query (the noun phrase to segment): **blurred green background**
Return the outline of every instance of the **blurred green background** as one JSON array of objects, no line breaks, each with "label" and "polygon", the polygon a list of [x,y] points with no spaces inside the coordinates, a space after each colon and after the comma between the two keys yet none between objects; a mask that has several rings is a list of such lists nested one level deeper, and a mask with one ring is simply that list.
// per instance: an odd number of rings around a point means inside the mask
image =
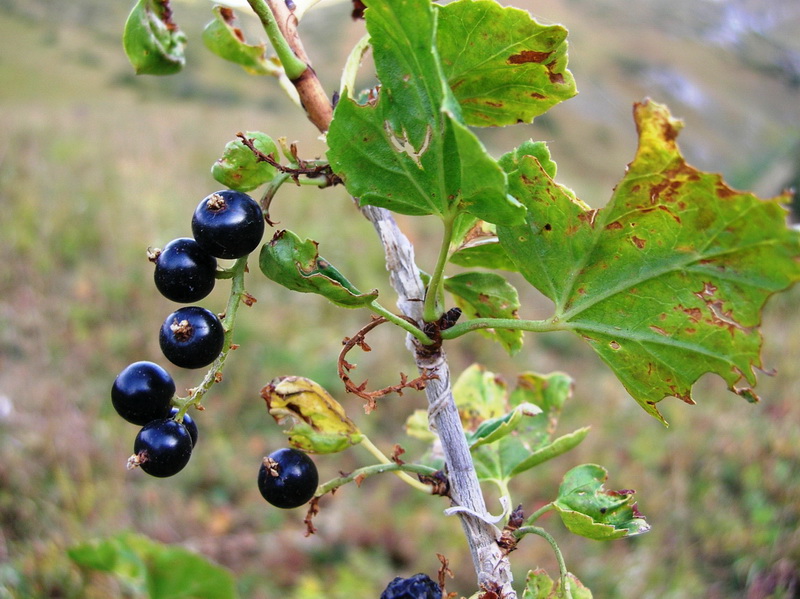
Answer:
[{"label": "blurred green background", "polygon": [[[367,418],[356,399],[344,397],[334,369],[341,341],[369,319],[365,313],[338,310],[315,296],[294,296],[266,282],[254,268],[247,285],[259,303],[241,312],[235,340],[241,345],[196,418],[202,435],[189,467],[171,479],[154,479],[124,468],[137,429],[116,416],[108,398],[112,379],[129,362],[146,358],[164,364],[155,333],[172,305],[156,293],[145,250],[189,234],[191,213],[199,200],[217,188],[209,167],[238,131],[257,130],[299,141],[300,155],[312,158],[324,151],[314,132],[269,79],[255,78],[209,54],[198,38],[212,6],[204,0],[175,3],[175,16],[190,38],[186,71],[172,78],[135,78],[122,52],[120,38],[129,3],[104,0],[0,0],[0,597],[126,597],[116,580],[76,570],[64,550],[80,542],[129,529],[195,550],[235,571],[243,598],[375,598],[393,576],[437,572],[437,552],[447,556],[456,575],[448,589],[469,595],[475,583],[458,521],[443,516],[444,500],[419,497],[393,477],[371,480],[323,501],[317,536],[304,538],[303,509],[284,513],[265,504],[254,485],[261,456],[284,444],[281,433],[265,410],[258,390],[275,376],[292,373],[315,378],[338,396],[362,428],[387,451],[400,441],[414,460],[425,448],[402,436],[402,422],[425,398],[416,392],[388,398]],[[662,404],[669,430],[640,410],[589,350],[567,335],[528,336],[524,350],[511,359],[480,337],[457,340],[447,351],[455,374],[476,360],[513,382],[518,372],[564,370],[576,377],[575,398],[565,409],[561,432],[592,423],[593,431],[580,448],[529,473],[512,488],[528,513],[553,498],[563,472],[584,461],[608,467],[610,488],[634,488],[653,530],[640,538],[602,543],[571,537],[553,517],[544,519],[564,549],[569,567],[601,598],[786,598],[800,596],[800,380],[796,367],[800,338],[796,289],[769,301],[764,320],[764,365],[778,374],[760,377],[761,404],[754,406],[728,394],[720,380],[709,377],[699,381],[694,408],[670,399]],[[694,166],[723,173],[730,184],[773,196],[800,178],[800,7],[795,0],[637,0],[517,0],[543,22],[563,22],[571,31],[570,63],[581,94],[530,125],[480,133],[496,155],[530,137],[549,141],[561,180],[592,206],[601,207],[636,149],[630,104],[647,96],[666,103],[687,122],[680,144]],[[375,234],[341,189],[314,191],[284,188],[271,214],[281,225],[320,242],[322,253],[363,289],[377,288],[393,304]],[[342,4],[310,13],[300,29],[327,90],[335,91],[341,64],[363,28]],[[376,386],[395,382],[399,371],[414,371],[398,332],[384,328],[371,337],[372,353],[358,356],[358,374]],[[519,581],[532,566],[558,571],[546,542],[528,538],[511,557]],[[421,268],[430,270],[439,231],[428,219],[399,219],[416,244]],[[316,460],[324,480],[370,461],[365,451],[359,448]],[[549,308],[533,291],[524,292],[524,317],[547,317]],[[172,370],[180,390],[195,385],[203,373]],[[203,305],[222,311],[226,297],[223,283]]]}]

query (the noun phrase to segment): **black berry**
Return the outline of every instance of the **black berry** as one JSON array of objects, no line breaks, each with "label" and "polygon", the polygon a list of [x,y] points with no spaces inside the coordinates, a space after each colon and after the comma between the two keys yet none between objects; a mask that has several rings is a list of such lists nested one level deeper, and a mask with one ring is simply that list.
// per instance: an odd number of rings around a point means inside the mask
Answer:
[{"label": "black berry", "polygon": [[229,190],[223,190],[211,194],[202,200],[195,210],[192,222],[192,229],[195,240],[212,256],[225,259],[235,259],[247,255],[259,245],[264,233],[265,223],[262,211],[258,203],[245,193]]},{"label": "black berry", "polygon": [[[192,448],[196,445],[198,437],[198,429],[196,424],[194,420],[188,414],[184,414],[182,422],[185,427],[189,433],[192,440]],[[169,414],[169,418],[173,419],[178,412],[178,408],[173,407]]]},{"label": "black berry", "polygon": [[183,424],[168,418],[153,421],[145,425],[138,434],[134,443],[134,456],[130,459],[148,474],[157,477],[168,477],[177,473],[185,467],[191,457],[192,447],[192,440],[189,432]]},{"label": "black berry", "polygon": [[112,404],[120,416],[131,423],[142,426],[153,420],[165,418],[170,410],[170,403],[176,389],[173,379],[162,367],[154,363],[145,361],[140,361],[129,365],[117,376],[112,386],[111,394]]},{"label": "black berry", "polygon": [[316,466],[309,456],[303,452],[290,448],[282,448],[272,453],[262,461],[258,476],[258,487],[265,500],[276,507],[287,509],[301,506],[309,501],[313,497],[319,482],[319,478]]},{"label": "black berry", "polygon": [[179,303],[190,303],[198,301],[206,297],[213,290],[216,280],[215,275],[217,267],[217,260],[207,252],[192,238],[180,238],[172,241],[165,246],[155,259],[154,282],[160,293],[166,298]]},{"label": "black berry", "polygon": [[380,599],[441,599],[442,595],[442,591],[438,584],[425,574],[420,573],[408,578],[402,578],[398,577],[391,581],[380,597]]},{"label": "black berry", "polygon": [[201,368],[210,364],[217,358],[222,350],[224,342],[224,329],[218,317],[210,311],[201,307],[191,306],[178,309],[166,318],[161,328],[159,340],[162,351],[168,360],[179,367],[188,368]]}]

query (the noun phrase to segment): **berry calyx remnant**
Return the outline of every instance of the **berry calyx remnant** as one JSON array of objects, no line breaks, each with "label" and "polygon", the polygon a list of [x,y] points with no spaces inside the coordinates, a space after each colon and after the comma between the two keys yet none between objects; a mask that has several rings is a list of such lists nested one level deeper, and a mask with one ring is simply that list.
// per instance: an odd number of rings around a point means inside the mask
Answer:
[{"label": "berry calyx remnant", "polygon": [[260,244],[265,228],[265,219],[261,208],[258,203],[245,193],[231,190],[223,190],[211,194],[202,200],[197,207],[192,218],[192,231],[195,239],[202,248],[214,257],[225,259],[237,259],[250,253]]},{"label": "berry calyx remnant", "polygon": [[219,356],[224,344],[224,329],[218,317],[210,311],[204,308],[196,306],[190,306],[178,309],[167,317],[161,327],[159,340],[162,351],[167,359],[174,364],[183,368],[201,368],[209,365]]}]

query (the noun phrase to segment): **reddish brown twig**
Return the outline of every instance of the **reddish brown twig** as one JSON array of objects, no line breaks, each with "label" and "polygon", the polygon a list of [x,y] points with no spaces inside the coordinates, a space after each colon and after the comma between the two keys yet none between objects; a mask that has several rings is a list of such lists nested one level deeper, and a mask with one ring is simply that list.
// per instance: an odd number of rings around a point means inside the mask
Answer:
[{"label": "reddish brown twig", "polygon": [[342,183],[342,180],[332,172],[330,165],[326,164],[313,163],[299,158],[297,154],[297,147],[293,142],[290,146],[291,153],[298,167],[285,166],[276,161],[273,154],[265,154],[254,146],[254,141],[243,133],[239,132],[237,136],[242,142],[255,156],[258,161],[267,163],[279,171],[290,175],[293,180],[297,183],[300,176],[305,176],[313,179],[320,178],[324,178],[324,186],[331,186]]},{"label": "reddish brown twig", "polygon": [[317,529],[313,524],[312,520],[319,512],[319,503],[320,497],[313,497],[309,503],[309,507],[306,516],[304,520],[307,529],[305,535],[307,537],[316,533]]},{"label": "reddish brown twig", "polygon": [[347,361],[346,356],[352,349],[358,346],[365,352],[371,351],[371,347],[366,342],[366,335],[376,327],[388,321],[385,317],[375,317],[352,337],[344,338],[343,343],[343,348],[339,355],[338,362],[338,374],[345,386],[346,391],[354,394],[366,401],[364,408],[367,415],[377,407],[377,399],[394,392],[402,396],[404,389],[424,390],[427,380],[437,377],[424,373],[420,376],[410,381],[405,373],[400,372],[400,383],[373,391],[366,390],[368,381],[366,380],[359,384],[355,384],[348,374],[357,366]]}]

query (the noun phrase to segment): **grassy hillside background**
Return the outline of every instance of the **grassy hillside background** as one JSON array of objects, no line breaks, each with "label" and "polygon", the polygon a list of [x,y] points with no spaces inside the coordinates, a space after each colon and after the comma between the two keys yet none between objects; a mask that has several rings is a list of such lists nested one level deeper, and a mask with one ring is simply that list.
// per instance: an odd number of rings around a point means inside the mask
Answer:
[{"label": "grassy hillside background", "polygon": [[[110,383],[125,365],[140,358],[162,362],[156,331],[174,305],[157,295],[145,250],[189,234],[191,213],[199,200],[218,187],[208,172],[226,142],[243,129],[299,140],[301,155],[311,157],[323,151],[313,128],[298,117],[272,80],[252,77],[210,55],[198,39],[212,3],[203,1],[176,3],[176,17],[190,38],[187,70],[172,78],[136,78],[122,54],[120,36],[129,3],[103,0],[0,0],[0,565],[0,598],[127,597],[125,589],[106,577],[82,575],[69,561],[64,550],[80,542],[129,529],[200,552],[235,571],[243,597],[255,599],[376,598],[391,577],[438,569],[437,552],[447,556],[456,575],[450,590],[472,593],[471,565],[457,520],[443,517],[444,501],[420,498],[394,478],[371,480],[324,503],[316,537],[304,538],[303,511],[283,512],[267,506],[254,481],[261,457],[284,442],[259,397],[259,389],[276,375],[298,374],[314,378],[336,393],[369,435],[386,449],[400,441],[412,458],[425,449],[400,434],[407,413],[425,404],[421,393],[384,399],[378,411],[366,418],[356,399],[343,397],[334,366],[341,340],[366,322],[366,314],[339,310],[315,297],[293,297],[253,272],[247,285],[259,303],[241,313],[236,341],[241,344],[197,419],[201,437],[190,465],[175,478],[160,480],[124,469],[137,429],[118,418],[109,401]],[[523,370],[564,370],[576,377],[575,398],[565,411],[561,431],[592,423],[592,433],[579,449],[537,469],[513,488],[530,512],[553,497],[563,472],[584,461],[606,465],[612,488],[635,488],[653,531],[639,538],[602,544],[570,536],[555,519],[545,521],[561,542],[570,568],[602,598],[786,598],[800,594],[800,404],[798,288],[769,302],[764,322],[764,364],[778,375],[761,377],[762,404],[754,406],[728,394],[718,379],[701,380],[693,408],[671,399],[662,403],[669,430],[645,414],[585,346],[567,336],[528,336],[524,351],[510,359],[482,338],[458,340],[447,350],[454,373],[479,360],[511,382]],[[800,166],[800,9],[794,1],[518,0],[544,22],[563,22],[571,31],[570,63],[581,94],[530,125],[480,133],[496,155],[529,138],[549,140],[561,180],[592,206],[602,206],[636,148],[630,105],[648,95],[667,104],[687,122],[680,144],[694,166],[722,173],[731,184],[773,196],[799,178]],[[315,193],[288,188],[272,213],[282,226],[319,241],[326,255],[363,288],[377,287],[391,299],[375,234],[339,188]],[[350,21],[346,4],[310,14],[300,30],[327,89],[335,90],[341,63],[364,25]],[[358,373],[379,386],[414,368],[396,332],[385,330],[371,338],[372,354],[358,358]],[[429,268],[438,245],[435,223],[402,217],[400,223],[416,243],[421,268]],[[558,570],[547,544],[528,538],[512,556],[520,581],[530,566]],[[359,449],[316,460],[323,480],[369,462],[367,454]],[[531,292],[525,295],[525,316],[547,317],[548,305]],[[222,311],[226,297],[222,284],[203,304]],[[175,372],[179,389],[197,384],[198,372]]]}]

